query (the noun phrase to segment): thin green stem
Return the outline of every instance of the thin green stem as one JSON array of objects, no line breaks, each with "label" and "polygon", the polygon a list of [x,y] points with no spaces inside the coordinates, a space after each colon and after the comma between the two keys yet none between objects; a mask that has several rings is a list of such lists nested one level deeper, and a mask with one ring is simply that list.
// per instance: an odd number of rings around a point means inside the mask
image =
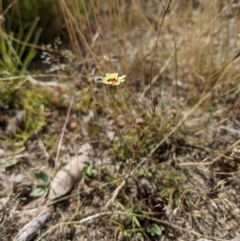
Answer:
[{"label": "thin green stem", "polygon": [[113,114],[113,118],[117,128],[118,135],[124,145],[128,151],[130,151],[131,154],[132,152],[132,151],[125,142],[122,135],[118,125],[117,118],[116,119],[117,103],[115,97],[115,90],[116,90],[115,86],[109,86],[109,91],[112,98],[113,106],[112,104]]}]

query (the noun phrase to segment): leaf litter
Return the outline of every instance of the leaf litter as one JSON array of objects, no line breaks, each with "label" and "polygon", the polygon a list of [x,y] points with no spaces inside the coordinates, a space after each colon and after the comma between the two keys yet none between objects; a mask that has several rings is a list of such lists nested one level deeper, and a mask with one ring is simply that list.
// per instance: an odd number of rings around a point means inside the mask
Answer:
[{"label": "leaf litter", "polygon": [[92,156],[88,154],[92,151],[92,147],[87,143],[80,147],[80,148],[77,155],[73,156],[68,164],[67,164],[59,171],[57,173],[51,183],[49,193],[47,198],[51,200],[59,198],[65,195],[70,192],[73,187],[76,183],[81,178],[83,169],[87,162],[89,162],[91,157]]}]

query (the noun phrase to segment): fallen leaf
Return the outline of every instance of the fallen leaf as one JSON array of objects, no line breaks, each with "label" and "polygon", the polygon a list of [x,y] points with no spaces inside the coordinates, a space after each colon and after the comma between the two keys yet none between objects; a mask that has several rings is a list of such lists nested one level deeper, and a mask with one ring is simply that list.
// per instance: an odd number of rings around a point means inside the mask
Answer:
[{"label": "fallen leaf", "polygon": [[92,147],[88,144],[84,144],[80,149],[78,152],[79,155],[73,156],[68,164],[67,164],[57,173],[55,177],[52,181],[50,187],[48,198],[50,200],[56,199],[61,197],[68,193],[72,189],[75,184],[80,178],[82,174],[82,171],[85,165],[85,162],[88,162],[90,158],[89,154],[92,149]]}]

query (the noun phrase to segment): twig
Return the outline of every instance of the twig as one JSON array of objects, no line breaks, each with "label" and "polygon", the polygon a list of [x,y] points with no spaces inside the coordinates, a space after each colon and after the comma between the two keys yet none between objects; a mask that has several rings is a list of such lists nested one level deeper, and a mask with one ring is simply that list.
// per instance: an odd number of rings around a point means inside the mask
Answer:
[{"label": "twig", "polygon": [[[55,229],[59,226],[62,225],[71,225],[82,224],[95,219],[103,216],[114,215],[119,215],[130,216],[128,215],[139,217],[137,218],[141,218],[153,221],[157,223],[159,223],[182,231],[194,235],[208,239],[219,241],[232,241],[230,240],[217,238],[213,237],[209,237],[196,232],[193,230],[188,230],[185,228],[179,227],[179,226],[163,220],[148,216],[134,213],[117,211],[114,212],[110,211],[105,211],[107,212],[103,212],[95,214],[91,216],[89,216],[78,221],[74,221],[58,223],[49,229],[39,237],[36,241],[40,241],[42,238]],[[148,215],[151,213],[147,213]]]},{"label": "twig", "polygon": [[61,148],[64,135],[68,121],[72,107],[74,99],[74,95],[73,95],[70,101],[69,108],[68,106],[67,114],[65,120],[64,126],[63,126],[59,142],[57,152],[55,161],[57,165],[57,163],[59,158],[60,150]]},{"label": "twig", "polygon": [[169,0],[168,3],[167,7],[165,9],[164,7],[161,1],[160,1],[164,10],[164,14],[159,28],[158,31],[157,37],[154,49],[153,56],[151,64],[151,68],[150,73],[151,79],[149,84],[150,94],[151,101],[152,105],[152,113],[156,112],[155,111],[155,107],[153,98],[152,93],[152,75],[153,65],[155,58],[155,54],[156,56],[158,42],[160,35],[163,24],[167,13],[170,7],[171,3],[172,0]]}]

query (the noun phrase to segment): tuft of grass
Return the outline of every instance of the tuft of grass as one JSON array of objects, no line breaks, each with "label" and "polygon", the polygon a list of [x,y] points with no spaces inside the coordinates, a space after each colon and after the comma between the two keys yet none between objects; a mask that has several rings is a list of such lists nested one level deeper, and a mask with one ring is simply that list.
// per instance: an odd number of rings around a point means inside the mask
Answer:
[{"label": "tuft of grass", "polygon": [[[17,42],[14,42],[13,34],[7,34],[4,30],[3,23],[0,28],[0,48],[1,50],[0,67],[1,76],[0,74],[0,93],[1,97],[0,104],[0,110],[3,115],[9,116],[12,110],[23,113],[23,116],[19,118],[18,124],[12,123],[12,135],[14,135],[14,140],[7,139],[7,141],[1,138],[3,142],[8,142],[10,146],[16,146],[23,145],[23,143],[44,125],[44,120],[42,100],[42,96],[38,93],[36,94],[33,87],[29,85],[27,79],[28,67],[35,56],[36,52],[34,48],[30,48]],[[40,35],[40,31],[35,30],[38,20],[37,18],[29,28],[25,36],[23,36],[21,30],[16,38],[21,42],[28,43],[30,39],[33,39],[33,44],[36,44]]]}]

